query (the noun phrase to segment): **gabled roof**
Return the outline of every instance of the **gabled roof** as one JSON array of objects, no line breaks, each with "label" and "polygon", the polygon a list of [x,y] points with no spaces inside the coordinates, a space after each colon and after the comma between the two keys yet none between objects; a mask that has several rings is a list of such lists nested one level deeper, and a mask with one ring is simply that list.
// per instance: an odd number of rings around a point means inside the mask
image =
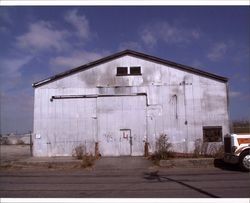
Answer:
[{"label": "gabled roof", "polygon": [[165,65],[179,69],[185,71],[199,75],[213,79],[224,82],[227,82],[228,80],[227,78],[210,73],[188,66],[180,64],[170,61],[166,60],[153,56],[138,52],[131,50],[125,50],[114,54],[100,59],[86,64],[67,71],[61,73],[35,83],[33,83],[33,87],[37,87],[51,82],[62,78],[73,74],[78,72],[86,70],[95,66],[118,58],[125,55],[128,55],[153,62]]}]

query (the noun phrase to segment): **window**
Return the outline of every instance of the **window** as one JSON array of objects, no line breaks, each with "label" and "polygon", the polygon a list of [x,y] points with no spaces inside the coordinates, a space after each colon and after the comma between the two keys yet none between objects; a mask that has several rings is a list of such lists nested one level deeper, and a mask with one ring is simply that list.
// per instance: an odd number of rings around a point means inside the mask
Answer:
[{"label": "window", "polygon": [[141,75],[141,67],[137,66],[135,67],[130,67],[130,75]]},{"label": "window", "polygon": [[221,142],[222,140],[222,126],[204,126],[203,129],[203,142]]},{"label": "window", "polygon": [[117,67],[117,76],[122,76],[137,75],[141,75],[141,67],[139,66],[133,66],[129,68],[127,67]]},{"label": "window", "polygon": [[117,76],[121,76],[128,75],[128,68],[126,67],[117,67]]}]

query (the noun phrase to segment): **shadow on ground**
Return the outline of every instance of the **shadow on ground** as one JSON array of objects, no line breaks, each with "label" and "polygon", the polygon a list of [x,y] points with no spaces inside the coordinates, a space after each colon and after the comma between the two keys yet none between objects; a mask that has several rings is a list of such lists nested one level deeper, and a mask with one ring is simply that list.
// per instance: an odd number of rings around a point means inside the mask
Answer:
[{"label": "shadow on ground", "polygon": [[173,182],[178,184],[187,188],[195,191],[207,196],[207,197],[212,198],[219,198],[219,196],[213,194],[197,187],[195,187],[187,183],[185,183],[182,181],[171,178],[165,175],[159,175],[157,170],[154,172],[148,173],[144,173],[144,179],[151,180],[155,180],[159,182]]},{"label": "shadow on ground", "polygon": [[217,168],[224,170],[231,171],[241,171],[240,167],[238,166],[240,165],[234,164],[225,163],[222,159],[214,159],[214,167]]}]

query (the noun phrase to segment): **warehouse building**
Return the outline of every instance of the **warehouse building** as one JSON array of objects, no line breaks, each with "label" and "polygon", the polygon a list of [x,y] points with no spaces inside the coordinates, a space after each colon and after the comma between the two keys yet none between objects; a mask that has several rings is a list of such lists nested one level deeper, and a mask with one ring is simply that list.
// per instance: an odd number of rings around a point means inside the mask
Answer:
[{"label": "warehouse building", "polygon": [[150,153],[155,151],[156,142],[160,135],[167,135],[175,152],[193,152],[198,141],[214,144],[221,144],[225,134],[229,133],[228,96],[228,84],[226,78],[173,62],[130,50],[120,52],[32,84],[34,88],[34,119],[33,152],[34,156],[71,156],[75,148],[81,145],[85,146],[88,153],[99,153],[103,156],[143,156],[146,149]]}]

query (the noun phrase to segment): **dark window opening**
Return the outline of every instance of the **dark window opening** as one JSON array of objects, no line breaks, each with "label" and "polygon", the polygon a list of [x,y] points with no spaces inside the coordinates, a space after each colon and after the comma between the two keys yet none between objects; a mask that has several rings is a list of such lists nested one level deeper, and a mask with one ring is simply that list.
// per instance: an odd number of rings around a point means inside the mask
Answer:
[{"label": "dark window opening", "polygon": [[139,67],[130,67],[130,75],[141,75],[141,67],[137,66]]},{"label": "dark window opening", "polygon": [[126,67],[117,67],[117,76],[121,76],[128,75],[128,68]]},{"label": "dark window opening", "polygon": [[203,142],[222,142],[222,126],[204,126],[203,129]]}]

